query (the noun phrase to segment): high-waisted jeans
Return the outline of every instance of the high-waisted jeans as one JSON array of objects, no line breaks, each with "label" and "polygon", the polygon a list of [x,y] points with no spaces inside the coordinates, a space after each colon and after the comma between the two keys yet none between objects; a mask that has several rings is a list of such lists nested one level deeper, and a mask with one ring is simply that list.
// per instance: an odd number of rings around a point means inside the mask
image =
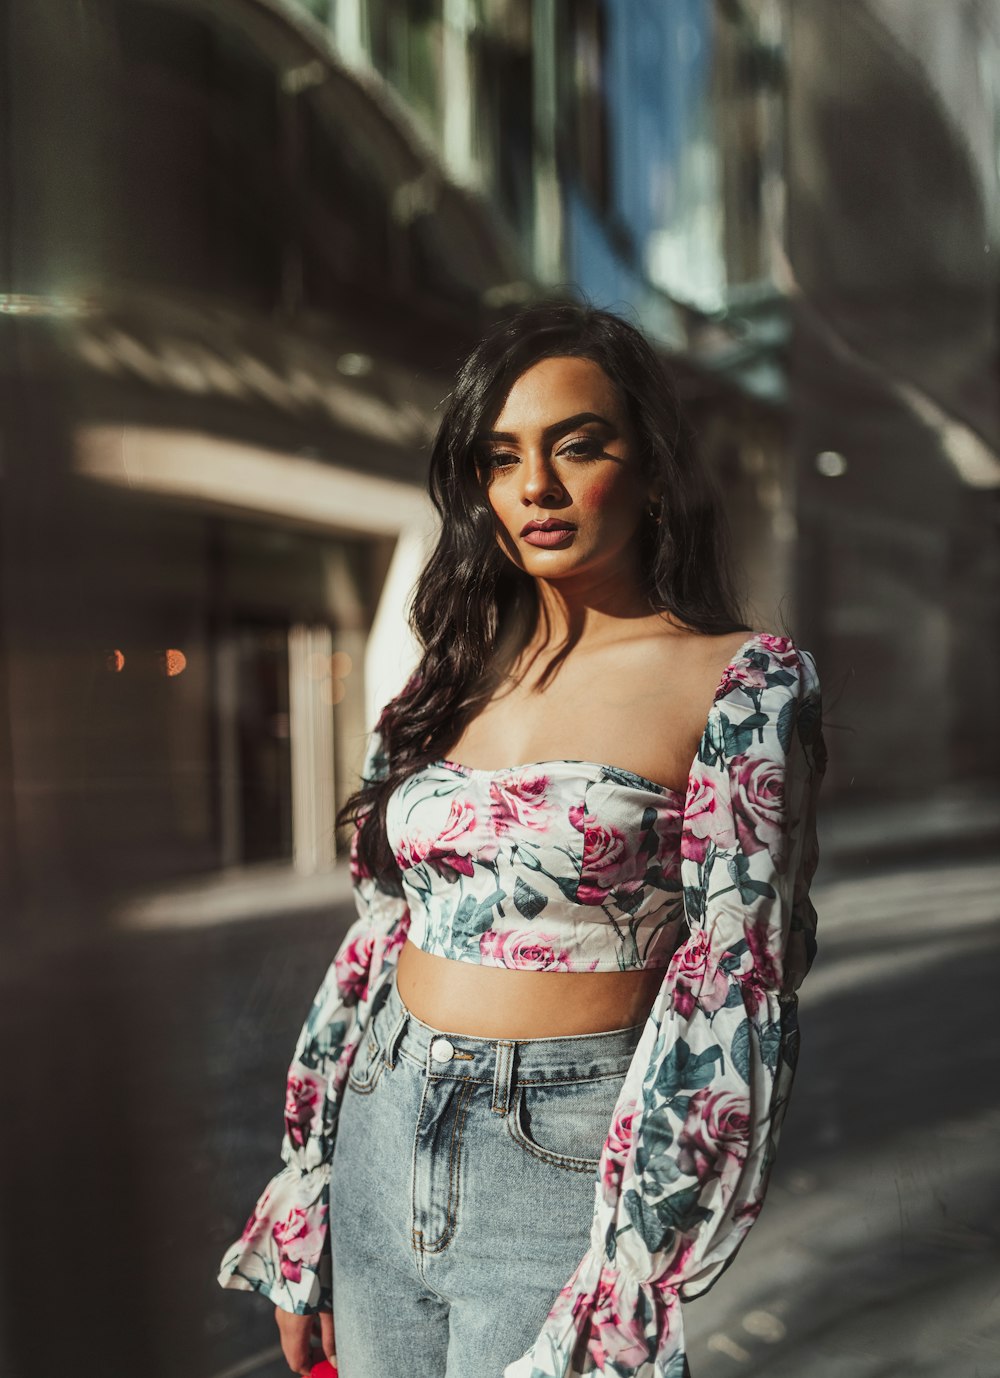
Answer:
[{"label": "high-waisted jeans", "polygon": [[330,1228],[337,1358],[342,1378],[501,1378],[504,1367],[529,1349],[549,1310],[589,1246],[599,1160],[615,1105],[644,1024],[607,1032],[529,1039],[490,1039],[436,1029],[416,1018],[399,997],[394,973],[379,992],[343,1091],[330,1183]]}]

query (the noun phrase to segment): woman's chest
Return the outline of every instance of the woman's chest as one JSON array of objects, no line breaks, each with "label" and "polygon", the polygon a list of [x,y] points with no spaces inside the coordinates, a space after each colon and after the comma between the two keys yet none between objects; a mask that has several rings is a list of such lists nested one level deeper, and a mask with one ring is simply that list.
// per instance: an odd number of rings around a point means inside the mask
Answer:
[{"label": "woman's chest", "polygon": [[490,770],[546,759],[598,761],[619,767],[676,792],[684,792],[704,724],[704,707],[694,706],[681,689],[622,669],[617,676],[609,669],[600,675],[575,676],[556,690],[532,693],[521,686],[493,698],[446,748],[447,756],[472,768]]}]

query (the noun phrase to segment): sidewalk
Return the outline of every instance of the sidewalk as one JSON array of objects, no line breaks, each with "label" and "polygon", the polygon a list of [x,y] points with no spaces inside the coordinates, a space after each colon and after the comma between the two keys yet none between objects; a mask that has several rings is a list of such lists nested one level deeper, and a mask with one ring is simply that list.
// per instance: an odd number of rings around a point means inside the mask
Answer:
[{"label": "sidewalk", "polygon": [[328,908],[331,912],[353,906],[348,858],[344,857],[331,872],[309,875],[299,873],[288,863],[264,863],[254,866],[236,867],[186,881],[160,887],[122,902],[111,917],[114,927],[123,931],[143,931],[187,928],[300,913],[314,913]]},{"label": "sidewalk", "polygon": [[[818,822],[820,855],[817,884],[866,868],[885,869],[922,860],[934,862],[992,855],[1000,860],[1000,786],[993,791],[967,785],[925,798],[821,805]],[[350,878],[346,856],[331,873],[303,875],[284,862],[237,868],[165,887],[133,898],[119,906],[112,921],[119,930],[134,931],[185,928],[328,909],[332,912],[351,907]]]},{"label": "sidewalk", "polygon": [[992,788],[984,784],[957,785],[925,796],[848,803],[840,800],[824,808],[821,796],[818,825],[820,844],[819,882],[834,874],[870,867],[883,868],[924,860],[930,863],[981,856],[1000,858],[1000,781]]}]

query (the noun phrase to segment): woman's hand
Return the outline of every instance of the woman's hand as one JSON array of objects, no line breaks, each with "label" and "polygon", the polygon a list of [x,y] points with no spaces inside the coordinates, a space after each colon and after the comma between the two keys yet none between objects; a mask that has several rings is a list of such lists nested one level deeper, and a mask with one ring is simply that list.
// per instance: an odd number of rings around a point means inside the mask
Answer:
[{"label": "woman's hand", "polygon": [[328,1359],[335,1354],[335,1334],[332,1314],[327,1312],[310,1315],[297,1315],[276,1306],[275,1317],[279,1330],[282,1351],[291,1371],[301,1375],[308,1375],[311,1367],[320,1360],[311,1354],[310,1337],[314,1334],[318,1323],[323,1356]]}]

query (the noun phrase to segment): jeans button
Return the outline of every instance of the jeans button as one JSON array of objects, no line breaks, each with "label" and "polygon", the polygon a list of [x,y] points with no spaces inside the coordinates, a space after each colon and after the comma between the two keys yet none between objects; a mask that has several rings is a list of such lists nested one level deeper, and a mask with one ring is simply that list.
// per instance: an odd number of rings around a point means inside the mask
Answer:
[{"label": "jeans button", "polygon": [[446,1062],[452,1058],[454,1051],[454,1047],[450,1040],[444,1037],[437,1037],[432,1042],[430,1049],[431,1056],[435,1061]]}]

